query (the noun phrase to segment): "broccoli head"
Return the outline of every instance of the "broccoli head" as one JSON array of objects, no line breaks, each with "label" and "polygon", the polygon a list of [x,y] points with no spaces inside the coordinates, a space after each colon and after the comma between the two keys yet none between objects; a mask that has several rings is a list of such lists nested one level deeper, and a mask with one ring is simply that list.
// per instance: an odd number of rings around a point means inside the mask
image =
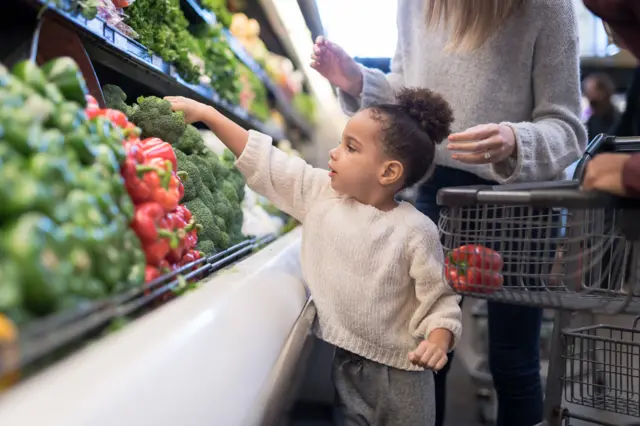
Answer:
[{"label": "broccoli head", "polygon": [[222,250],[224,250],[230,247],[230,238],[228,234],[220,229],[216,227],[212,233],[211,237],[213,242],[215,246]]},{"label": "broccoli head", "polygon": [[206,207],[212,210],[215,204],[215,200],[210,190],[205,186],[201,183],[197,188],[197,197],[202,200]]},{"label": "broccoli head", "polygon": [[129,117],[133,114],[134,108],[126,104],[127,96],[125,92],[118,86],[106,84],[102,89],[103,94],[107,108],[115,109],[122,112]]},{"label": "broccoli head", "polygon": [[196,222],[202,225],[202,230],[199,238],[213,240],[212,236],[216,235],[219,230],[215,224],[213,215],[201,199],[197,198],[186,203],[185,203],[187,207],[192,214]]},{"label": "broccoli head", "polygon": [[191,162],[198,168],[202,182],[205,186],[211,190],[215,189],[217,186],[217,180],[214,174],[210,164],[205,158],[195,154],[193,154],[188,157]]},{"label": "broccoli head", "polygon": [[199,240],[197,244],[196,249],[205,254],[203,255],[206,256],[212,255],[216,253],[216,248],[213,242],[209,240]]},{"label": "broccoli head", "polygon": [[230,203],[224,195],[219,191],[215,191],[211,194],[213,195],[214,203],[212,208],[212,212],[216,215],[221,217],[226,223],[230,223],[231,219],[232,211],[232,207]]},{"label": "broccoli head", "polygon": [[187,125],[183,134],[173,144],[174,149],[178,149],[188,154],[196,154],[202,152],[206,149],[204,142],[200,133],[194,126]]},{"label": "broccoli head", "polygon": [[228,201],[232,204],[238,204],[239,202],[238,195],[235,186],[228,180],[223,181],[220,189],[222,193]]},{"label": "broccoli head", "polygon": [[218,228],[224,232],[227,232],[227,225],[222,217],[219,216],[214,214],[214,221],[218,227]]},{"label": "broccoli head", "polygon": [[217,155],[212,151],[208,149],[205,149],[201,156],[204,158],[211,167],[213,171],[216,176],[220,173],[220,169],[224,167],[221,163]]},{"label": "broccoli head", "polygon": [[167,101],[154,96],[148,97],[138,97],[138,106],[130,118],[136,125],[142,129],[142,138],[157,137],[169,143],[173,144],[185,133],[186,124],[184,120],[184,114],[181,112],[173,112],[171,109],[171,104]]},{"label": "broccoli head", "polygon": [[198,197],[198,190],[202,185],[199,170],[188,158],[181,150],[174,150],[177,160],[179,171],[184,171],[188,174],[187,179],[183,180],[184,191],[184,195],[181,201],[182,203],[193,200]]}]

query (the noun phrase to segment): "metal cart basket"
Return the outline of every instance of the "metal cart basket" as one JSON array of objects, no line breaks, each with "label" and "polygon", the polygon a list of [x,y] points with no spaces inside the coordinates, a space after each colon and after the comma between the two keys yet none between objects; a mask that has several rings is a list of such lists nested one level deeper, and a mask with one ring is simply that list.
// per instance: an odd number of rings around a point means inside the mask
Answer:
[{"label": "metal cart basket", "polygon": [[[546,385],[544,424],[552,426],[568,425],[571,418],[602,425],[621,425],[620,420],[609,424],[591,413],[605,411],[640,418],[640,329],[598,325],[568,330],[572,312],[640,314],[640,200],[581,190],[580,183],[586,164],[593,155],[603,152],[640,152],[640,138],[621,138],[599,135],[589,145],[576,170],[573,180],[523,184],[450,188],[439,191],[438,202],[442,207],[439,225],[446,257],[444,272],[449,284],[460,294],[490,300],[556,310]],[[592,409],[587,416],[562,408],[563,393],[567,402]]]}]

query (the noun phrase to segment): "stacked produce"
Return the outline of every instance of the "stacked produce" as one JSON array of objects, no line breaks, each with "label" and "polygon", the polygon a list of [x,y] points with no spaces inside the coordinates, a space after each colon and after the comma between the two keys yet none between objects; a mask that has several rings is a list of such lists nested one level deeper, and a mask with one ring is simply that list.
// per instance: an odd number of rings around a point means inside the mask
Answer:
[{"label": "stacked produce", "polygon": [[270,110],[267,99],[267,94],[266,89],[263,83],[248,67],[243,64],[239,64],[238,67],[239,80],[241,89],[240,93],[239,102],[240,106],[247,110],[260,120],[266,122],[270,117]]},{"label": "stacked produce", "polygon": [[120,173],[120,163],[126,155],[122,143],[125,133],[104,116],[90,116],[84,111],[86,86],[75,62],[69,58],[59,58],[46,64],[40,69],[31,62],[21,62],[14,67],[12,75],[0,67],[0,125],[3,143],[0,147],[0,171],[3,202],[0,209],[0,311],[19,324],[33,317],[45,316],[62,309],[75,307],[84,301],[97,299],[144,284],[145,259],[138,238],[128,225],[133,215],[133,207]]},{"label": "stacked produce", "polygon": [[136,104],[130,106],[126,104],[126,95],[119,87],[107,85],[103,89],[107,105],[128,115],[130,120],[142,129],[142,138],[157,137],[171,144],[175,153],[177,170],[185,172],[188,177],[184,182],[184,192],[180,201],[186,205],[202,228],[199,238],[198,249],[206,254],[213,254],[245,239],[241,232],[243,218],[241,204],[244,194],[244,182],[240,173],[234,166],[234,155],[228,150],[220,158],[206,147],[199,131],[194,127],[185,123],[183,114],[179,112],[172,112],[170,102],[154,97],[139,97]]},{"label": "stacked produce", "polygon": [[181,178],[188,178],[187,174],[178,172],[176,156],[170,144],[158,138],[139,139],[141,130],[128,120],[124,113],[115,109],[100,109],[95,101],[90,103],[87,112],[90,117],[108,117],[110,121],[125,131],[126,138],[123,142],[125,156],[121,172],[128,193],[136,208],[130,225],[141,243],[146,262],[144,281],[148,282],[177,267],[186,265],[200,258],[201,254],[195,248],[198,240],[197,233],[200,228],[196,223],[187,207],[178,203],[185,192]]}]

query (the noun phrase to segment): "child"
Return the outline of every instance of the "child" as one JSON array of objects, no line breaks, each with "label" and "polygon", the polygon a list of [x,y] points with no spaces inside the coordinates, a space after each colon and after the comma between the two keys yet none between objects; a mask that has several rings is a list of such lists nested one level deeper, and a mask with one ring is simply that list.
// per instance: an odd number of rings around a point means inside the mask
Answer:
[{"label": "child", "polygon": [[188,122],[203,121],[237,157],[237,166],[253,190],[265,196],[279,208],[304,223],[301,254],[303,273],[318,311],[315,335],[336,347],[332,376],[336,389],[336,422],[342,425],[433,425],[435,416],[433,374],[447,363],[447,354],[461,335],[461,312],[458,298],[444,282],[442,271],[443,253],[437,229],[433,222],[408,203],[397,203],[394,197],[399,191],[418,182],[428,171],[434,160],[435,148],[450,132],[453,111],[440,96],[426,89],[403,89],[397,96],[398,105],[384,104],[362,110],[349,120],[339,145],[330,151],[329,171],[311,167],[300,158],[290,158],[273,146],[269,137],[254,131],[246,131],[212,108],[182,97],[167,97],[175,111],[183,111]]}]

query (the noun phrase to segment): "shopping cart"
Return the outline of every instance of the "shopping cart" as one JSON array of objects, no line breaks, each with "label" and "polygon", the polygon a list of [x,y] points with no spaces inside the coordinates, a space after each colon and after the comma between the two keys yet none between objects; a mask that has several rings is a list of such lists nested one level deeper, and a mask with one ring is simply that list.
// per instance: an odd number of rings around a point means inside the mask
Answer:
[{"label": "shopping cart", "polygon": [[[640,152],[640,138],[621,138],[599,135],[589,145],[575,172],[573,180],[523,184],[450,188],[439,191],[438,202],[442,207],[439,225],[447,260],[444,268],[446,280],[462,295],[500,302],[525,305],[556,310],[546,385],[543,426],[569,425],[570,418],[604,426],[623,425],[621,421],[609,422],[601,419],[598,414],[605,412],[640,418],[640,330],[636,321],[630,329],[606,324],[569,329],[572,313],[583,312],[594,314],[640,314],[640,201],[580,189],[580,182],[587,163],[595,154],[603,152]],[[563,393],[572,410],[562,406]],[[573,406],[582,406],[582,410],[574,410]],[[577,411],[589,411],[584,415]]]}]

